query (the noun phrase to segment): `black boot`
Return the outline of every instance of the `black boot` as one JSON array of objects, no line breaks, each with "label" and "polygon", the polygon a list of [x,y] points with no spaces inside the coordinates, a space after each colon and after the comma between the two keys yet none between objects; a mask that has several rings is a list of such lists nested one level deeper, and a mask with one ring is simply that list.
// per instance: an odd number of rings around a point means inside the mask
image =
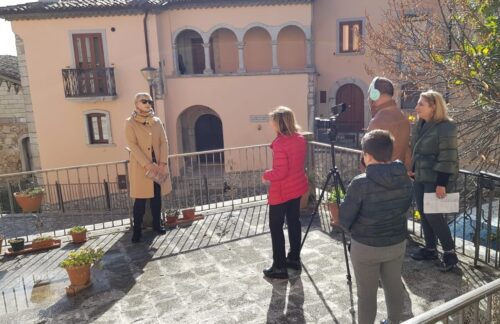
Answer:
[{"label": "black boot", "polygon": [[298,260],[291,259],[287,257],[286,262],[286,267],[294,270],[301,271],[302,269],[302,267],[300,259]]},{"label": "black boot", "polygon": [[267,269],[264,269],[263,271],[264,275],[269,278],[284,279],[288,279],[288,273],[286,268],[276,268],[274,265]]},{"label": "black boot", "polygon": [[142,230],[140,226],[134,226],[133,231],[133,233],[131,241],[133,243],[139,243],[142,236]]}]

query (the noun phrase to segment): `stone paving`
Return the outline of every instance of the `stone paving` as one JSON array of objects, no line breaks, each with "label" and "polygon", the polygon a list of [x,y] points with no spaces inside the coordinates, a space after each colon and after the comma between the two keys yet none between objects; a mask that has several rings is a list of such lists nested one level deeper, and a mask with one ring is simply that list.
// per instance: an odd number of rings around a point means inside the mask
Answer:
[{"label": "stone paving", "polygon": [[[267,218],[268,211],[265,205],[256,204],[205,213],[205,219],[187,227],[170,230],[164,236],[155,236],[150,232],[144,232],[144,243],[130,244],[131,232],[122,227],[98,233],[94,232],[85,247],[102,247],[106,252],[101,268],[92,268],[93,285],[75,297],[66,297],[64,289],[68,282],[65,271],[57,266],[67,253],[79,247],[66,243],[59,249],[12,258],[4,256],[0,264],[0,323],[355,323],[356,293],[354,276],[352,288],[347,284],[342,242],[340,233],[331,234],[325,216],[314,221],[301,255],[304,267],[302,273],[290,271],[290,280],[266,280],[262,274],[262,269],[270,264],[272,251]],[[499,274],[485,268],[481,271],[471,266],[463,256],[459,268],[450,273],[440,273],[432,262],[414,262],[408,256],[410,250],[417,247],[410,241],[404,265],[403,277],[406,289],[404,318],[410,318],[496,278]],[[379,288],[377,320],[384,318],[386,313],[383,292]],[[306,214],[303,218],[303,230],[306,230],[309,218]]]}]

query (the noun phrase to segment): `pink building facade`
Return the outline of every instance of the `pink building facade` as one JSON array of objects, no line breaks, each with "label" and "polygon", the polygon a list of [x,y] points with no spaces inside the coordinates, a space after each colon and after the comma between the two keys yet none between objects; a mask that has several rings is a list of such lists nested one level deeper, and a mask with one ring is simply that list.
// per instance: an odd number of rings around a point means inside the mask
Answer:
[{"label": "pink building facade", "polygon": [[[365,65],[370,63],[364,54],[360,39],[365,34],[366,12],[375,23],[385,1],[363,1],[361,6],[347,1],[321,0],[270,0],[264,5],[259,1],[204,1],[202,5],[195,1],[153,1],[146,2],[124,1],[87,1],[83,3],[45,0],[37,3],[0,8],[0,16],[11,21],[14,31],[20,40],[18,48],[24,52],[27,76],[37,137],[40,165],[43,169],[128,159],[123,129],[124,120],[132,113],[134,93],[141,91],[153,91],[157,113],[165,124],[172,154],[243,146],[271,142],[274,136],[267,122],[267,113],[277,105],[289,106],[294,110],[304,131],[314,131],[314,117],[327,117],[331,106],[344,101],[350,108],[339,118],[339,128],[345,134],[359,134],[368,123],[370,117],[365,95],[371,78],[365,71]],[[159,76],[149,85],[140,72],[145,67],[156,68]]]}]

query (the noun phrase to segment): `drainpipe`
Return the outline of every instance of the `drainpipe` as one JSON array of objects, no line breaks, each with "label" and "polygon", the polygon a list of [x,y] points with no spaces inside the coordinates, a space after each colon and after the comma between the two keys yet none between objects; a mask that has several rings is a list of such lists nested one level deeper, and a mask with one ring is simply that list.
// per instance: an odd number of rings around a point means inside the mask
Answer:
[{"label": "drainpipe", "polygon": [[[149,14],[149,10],[145,10],[145,15],[143,19],[143,24],[145,41],[146,57],[147,62],[147,66],[148,68],[151,67],[150,62],[149,42],[148,39],[147,19],[147,18]],[[152,85],[149,85],[149,92],[153,99],[154,102],[153,93],[153,89]]]}]

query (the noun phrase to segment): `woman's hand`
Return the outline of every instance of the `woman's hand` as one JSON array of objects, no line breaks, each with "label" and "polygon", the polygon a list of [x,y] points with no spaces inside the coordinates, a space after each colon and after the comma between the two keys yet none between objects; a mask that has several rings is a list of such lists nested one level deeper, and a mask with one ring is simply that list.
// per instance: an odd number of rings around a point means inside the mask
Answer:
[{"label": "woman's hand", "polygon": [[143,168],[148,172],[155,172],[157,171],[157,167],[159,167],[155,164],[157,163],[150,163]]},{"label": "woman's hand", "polygon": [[436,197],[439,199],[445,198],[446,196],[446,187],[442,186],[437,186],[436,189]]},{"label": "woman's hand", "polygon": [[266,185],[270,182],[263,177],[265,176],[262,176],[261,179],[262,183]]}]

